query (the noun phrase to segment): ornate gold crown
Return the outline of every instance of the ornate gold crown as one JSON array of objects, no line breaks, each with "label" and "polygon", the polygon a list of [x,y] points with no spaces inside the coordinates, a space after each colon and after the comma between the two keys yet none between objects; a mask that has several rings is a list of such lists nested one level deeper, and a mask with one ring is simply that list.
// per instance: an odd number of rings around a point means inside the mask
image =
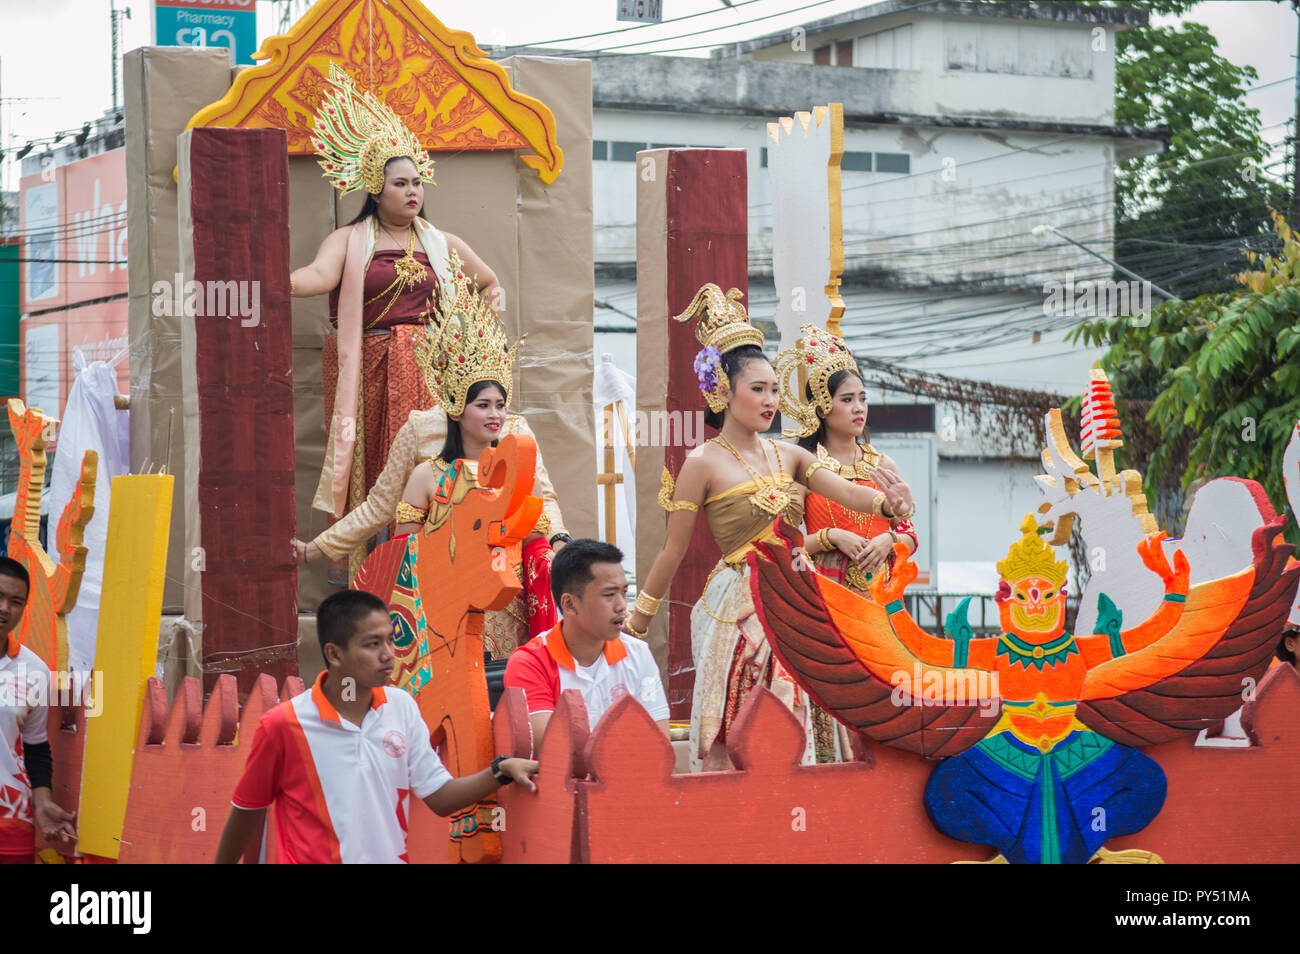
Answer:
[{"label": "ornate gold crown", "polygon": [[507,407],[511,398],[513,365],[521,339],[510,347],[497,314],[480,294],[471,278],[465,274],[459,255],[452,248],[448,259],[454,275],[452,288],[441,288],[436,323],[431,320],[416,341],[416,358],[431,393],[450,417],[463,414],[469,388],[481,381],[495,381],[504,388]]},{"label": "ornate gold crown", "polygon": [[997,563],[996,568],[1003,579],[1012,584],[1029,576],[1037,576],[1048,580],[1058,587],[1065,582],[1068,574],[1067,563],[1055,559],[1053,549],[1040,537],[1038,525],[1032,515],[1026,515],[1020,526],[1022,538],[1010,547],[1007,558]]},{"label": "ornate gold crown", "polygon": [[744,294],[734,287],[724,295],[717,284],[707,283],[701,287],[684,312],[673,317],[677,322],[699,317],[695,332],[703,348],[696,356],[695,367],[700,386],[710,410],[720,413],[727,405],[722,393],[730,388],[730,381],[721,364],[721,355],[740,346],[753,344],[762,349],[764,341],[761,331],[751,325],[745,307],[738,302]]},{"label": "ornate gold crown", "polygon": [[681,314],[674,316],[674,320],[684,322],[696,317],[700,318],[695,330],[697,338],[704,347],[714,347],[721,354],[746,344],[752,344],[762,348],[764,344],[763,334],[751,324],[745,308],[739,302],[745,295],[738,289],[733,287],[724,294],[716,284],[708,283],[701,287],[689,305]]},{"label": "ornate gold crown", "polygon": [[[780,388],[779,410],[792,424],[783,431],[783,437],[807,436],[817,432],[821,423],[817,413],[818,408],[828,415],[834,400],[827,384],[833,375],[842,370],[860,375],[855,359],[843,340],[811,324],[803,324],[800,329],[803,334],[794,347],[781,352],[776,361],[776,372]],[[807,400],[802,383],[805,379],[812,390],[812,403]]]},{"label": "ornate gold crown", "polygon": [[331,61],[329,80],[331,88],[324,98],[315,119],[312,143],[321,158],[319,162],[327,179],[344,195],[363,187],[370,194],[380,194],[385,184],[384,166],[390,159],[406,156],[412,160],[422,181],[433,186],[433,164],[415,134],[391,108],[375,99],[368,91],[358,90],[348,73]]}]

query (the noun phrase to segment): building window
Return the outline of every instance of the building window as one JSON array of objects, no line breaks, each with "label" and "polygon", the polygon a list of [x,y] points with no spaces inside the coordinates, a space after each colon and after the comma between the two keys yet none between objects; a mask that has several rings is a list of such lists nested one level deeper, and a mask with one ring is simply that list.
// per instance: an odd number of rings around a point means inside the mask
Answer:
[{"label": "building window", "polygon": [[642,142],[611,141],[611,148],[609,157],[612,161],[635,162],[637,152],[645,148],[646,144]]},{"label": "building window", "polygon": [[841,171],[863,171],[868,172],[872,171],[872,152],[854,152],[846,151],[841,157]]},{"label": "building window", "polygon": [[766,168],[768,164],[768,150],[765,146],[760,149],[760,167]]},{"label": "building window", "polygon": [[602,161],[608,159],[608,141],[597,140],[593,142],[593,151],[592,155],[593,161]]},{"label": "building window", "polygon": [[871,407],[870,419],[871,431],[875,433],[900,432],[927,433],[935,430],[935,406],[930,404],[893,405],[889,404],[876,404]]},{"label": "building window", "polygon": [[911,69],[911,38],[912,24],[907,24],[902,26],[861,37],[856,40],[855,64],[861,67],[889,69]]},{"label": "building window", "polygon": [[910,174],[910,154],[882,153],[875,153],[875,171],[885,173]]}]

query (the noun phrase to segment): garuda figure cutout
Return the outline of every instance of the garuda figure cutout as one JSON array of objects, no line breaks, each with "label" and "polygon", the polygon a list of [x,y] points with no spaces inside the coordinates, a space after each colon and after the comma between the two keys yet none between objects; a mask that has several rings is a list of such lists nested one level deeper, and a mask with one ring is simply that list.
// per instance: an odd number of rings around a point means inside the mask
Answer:
[{"label": "garuda figure cutout", "polygon": [[1254,563],[1232,576],[1188,587],[1188,561],[1176,550],[1171,566],[1157,533],[1138,544],[1141,562],[1163,581],[1164,598],[1151,617],[1127,630],[1109,600],[1102,598],[1096,634],[1076,635],[1064,631],[1066,565],[1056,560],[1032,516],[1024,518],[1021,537],[998,567],[1001,635],[973,639],[963,604],[947,619],[948,639],[926,634],[905,610],[900,597],[918,572],[900,545],[890,580],[876,579],[870,600],[812,571],[793,552],[801,537],[791,525],[777,522],[779,542],[750,555],[754,601],[774,652],[819,703],[846,724],[883,743],[945,760],[933,772],[925,792],[925,808],[936,827],[951,838],[996,848],[1006,861],[1022,863],[1084,863],[1096,856],[1108,839],[1142,830],[1162,808],[1167,784],[1161,767],[1131,746],[1163,742],[1221,719],[1241,705],[1243,688],[1262,677],[1300,577],[1300,564],[1285,566],[1294,547],[1277,542],[1283,517],[1258,529],[1253,540]]}]

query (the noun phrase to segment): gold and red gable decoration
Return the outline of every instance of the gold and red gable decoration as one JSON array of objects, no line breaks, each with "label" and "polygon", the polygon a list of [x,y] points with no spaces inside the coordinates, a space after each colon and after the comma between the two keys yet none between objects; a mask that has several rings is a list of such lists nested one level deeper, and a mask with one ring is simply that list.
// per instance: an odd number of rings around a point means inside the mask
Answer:
[{"label": "gold and red gable decoration", "polygon": [[531,149],[532,154],[519,157],[546,183],[552,183],[563,167],[563,154],[557,142],[554,114],[543,102],[512,89],[504,68],[487,58],[470,33],[448,29],[417,0],[319,0],[286,34],[267,38],[253,58],[266,61],[239,73],[227,95],[194,114],[186,127],[280,128],[286,130],[289,155],[313,155],[311,136],[315,113],[327,90],[330,62],[336,62],[352,76],[358,88],[369,92],[393,109],[418,135],[422,145],[432,151]]}]

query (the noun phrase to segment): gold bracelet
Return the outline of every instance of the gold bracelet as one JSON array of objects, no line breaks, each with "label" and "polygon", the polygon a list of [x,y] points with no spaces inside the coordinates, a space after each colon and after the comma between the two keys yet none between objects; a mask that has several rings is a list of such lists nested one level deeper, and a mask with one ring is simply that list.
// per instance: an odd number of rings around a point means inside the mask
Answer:
[{"label": "gold bracelet", "polygon": [[625,624],[625,631],[631,635],[643,640],[647,639],[648,633],[648,628],[644,631],[636,631],[629,622]]},{"label": "gold bracelet", "polygon": [[900,535],[896,532],[891,529],[888,532],[891,537],[893,544],[897,545],[901,540]]},{"label": "gold bracelet", "polygon": [[637,596],[634,605],[634,610],[641,613],[649,619],[653,619],[657,613],[662,602],[662,598],[657,599],[650,596],[642,590]]},{"label": "gold bracelet", "polygon": [[873,516],[885,516],[883,509],[886,495],[882,492],[878,492],[877,497],[873,500],[871,512]]},{"label": "gold bracelet", "polygon": [[829,528],[825,528],[817,532],[816,537],[819,546],[824,553],[831,553],[835,548],[829,537]]},{"label": "gold bracelet", "polygon": [[294,282],[292,278],[290,278],[289,287],[290,292],[290,296],[292,297],[294,296],[295,288]]}]

